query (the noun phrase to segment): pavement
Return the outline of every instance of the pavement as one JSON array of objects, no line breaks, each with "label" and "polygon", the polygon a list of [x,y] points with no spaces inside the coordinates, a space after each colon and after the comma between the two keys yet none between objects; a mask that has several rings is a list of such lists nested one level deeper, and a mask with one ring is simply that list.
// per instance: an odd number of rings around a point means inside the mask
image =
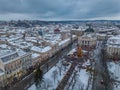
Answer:
[{"label": "pavement", "polygon": [[103,75],[104,69],[103,65],[102,62],[101,58],[102,60],[101,55],[101,47],[98,47],[98,48],[94,50],[94,54],[95,54],[94,58],[96,62],[94,66],[95,69],[97,73],[98,74],[94,75],[95,80],[94,78],[94,83],[93,87],[94,85],[93,89],[96,90],[105,90],[105,89],[104,85],[101,84],[101,80],[103,80],[102,73]]}]

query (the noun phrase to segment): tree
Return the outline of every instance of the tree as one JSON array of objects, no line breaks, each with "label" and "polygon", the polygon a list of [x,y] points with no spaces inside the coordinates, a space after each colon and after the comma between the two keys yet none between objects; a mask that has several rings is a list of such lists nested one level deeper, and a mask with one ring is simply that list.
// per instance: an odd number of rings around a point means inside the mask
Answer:
[{"label": "tree", "polygon": [[37,68],[36,73],[35,71],[34,78],[36,83],[36,87],[42,80],[43,76],[43,71],[39,68]]},{"label": "tree", "polygon": [[50,87],[52,87],[52,81],[49,79],[44,79],[44,82],[42,83],[40,88],[38,89],[41,90],[49,90]]},{"label": "tree", "polygon": [[54,70],[52,75],[54,80],[54,84],[55,83],[55,79],[56,79],[58,74],[57,70]]},{"label": "tree", "polygon": [[59,68],[59,73],[61,77],[62,68],[62,65],[57,67]]}]

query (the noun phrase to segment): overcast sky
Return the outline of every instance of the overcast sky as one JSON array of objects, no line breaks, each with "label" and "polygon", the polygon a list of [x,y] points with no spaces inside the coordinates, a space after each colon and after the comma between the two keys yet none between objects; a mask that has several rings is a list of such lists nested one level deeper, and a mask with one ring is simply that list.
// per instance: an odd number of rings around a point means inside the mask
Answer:
[{"label": "overcast sky", "polygon": [[58,20],[75,19],[111,19],[120,20],[120,0],[0,0],[0,20],[10,20],[27,19],[32,19],[49,20]]}]

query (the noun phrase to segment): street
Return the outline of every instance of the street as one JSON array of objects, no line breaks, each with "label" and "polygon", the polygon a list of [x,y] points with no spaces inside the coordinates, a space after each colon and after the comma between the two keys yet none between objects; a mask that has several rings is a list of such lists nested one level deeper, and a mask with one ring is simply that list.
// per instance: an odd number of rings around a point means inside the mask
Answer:
[{"label": "street", "polygon": [[104,69],[103,65],[102,62],[101,58],[102,60],[101,55],[101,47],[98,47],[98,48],[94,50],[94,54],[95,66],[94,67],[96,72],[97,72],[95,76],[94,74],[94,85],[93,89],[96,90],[105,90],[104,87],[105,86],[101,84],[101,80],[103,80],[102,73],[103,75]]}]

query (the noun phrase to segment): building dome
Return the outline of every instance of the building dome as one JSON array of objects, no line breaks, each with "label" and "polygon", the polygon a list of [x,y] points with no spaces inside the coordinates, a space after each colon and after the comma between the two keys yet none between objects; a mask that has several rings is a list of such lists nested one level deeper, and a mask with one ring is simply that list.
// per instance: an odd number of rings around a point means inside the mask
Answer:
[{"label": "building dome", "polygon": [[91,25],[87,25],[90,27],[86,29],[85,32],[93,33],[94,31],[94,30]]}]

